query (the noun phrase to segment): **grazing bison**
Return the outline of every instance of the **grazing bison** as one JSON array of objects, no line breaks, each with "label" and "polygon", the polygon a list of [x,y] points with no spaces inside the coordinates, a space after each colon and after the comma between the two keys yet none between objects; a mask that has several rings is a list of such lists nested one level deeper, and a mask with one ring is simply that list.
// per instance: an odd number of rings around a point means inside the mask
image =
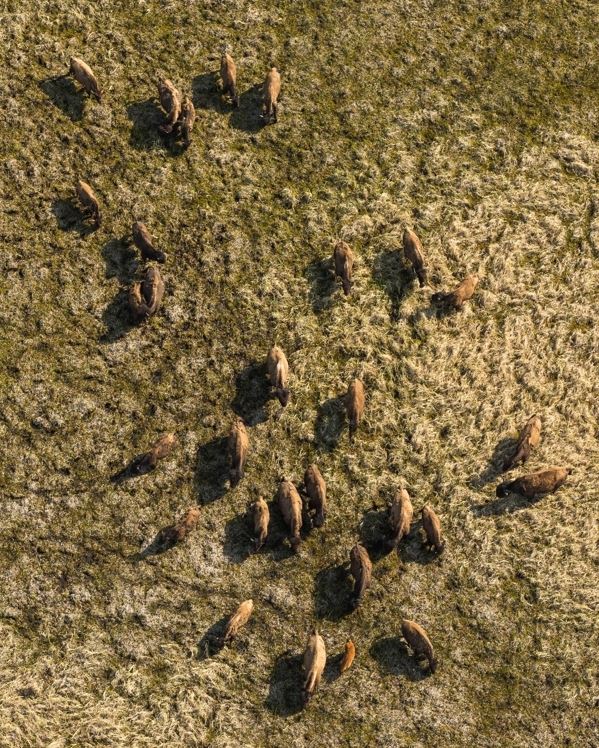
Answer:
[{"label": "grazing bison", "polygon": [[154,247],[153,239],[146,227],[141,221],[134,221],[132,228],[133,241],[136,247],[140,250],[143,260],[149,260],[156,261],[163,264],[167,258],[164,252]]},{"label": "grazing bison", "polygon": [[437,553],[443,551],[445,543],[442,538],[441,525],[439,518],[430,505],[426,504],[422,508],[421,512],[423,525],[426,537],[426,544],[429,548],[434,547]]},{"label": "grazing bison", "polygon": [[297,552],[301,541],[300,532],[302,525],[302,504],[300,496],[292,482],[283,478],[279,484],[278,493],[278,504],[285,522],[290,530],[290,541],[292,549]]},{"label": "grazing bison", "polygon": [[452,292],[444,293],[445,292],[436,293],[431,297],[434,303],[458,310],[462,309],[465,301],[469,300],[473,295],[479,280],[478,275],[472,274],[464,279]]},{"label": "grazing bison", "polygon": [[434,656],[434,650],[426,632],[420,625],[411,620],[403,619],[401,625],[402,634],[417,658],[425,657],[428,661],[431,673],[435,672],[437,666],[437,662]]},{"label": "grazing bison", "polygon": [[512,481],[506,481],[498,485],[496,489],[496,495],[499,497],[505,497],[512,493],[516,493],[528,498],[532,498],[538,495],[555,492],[566,480],[573,470],[571,468],[555,467],[551,467],[546,469],[525,475]]},{"label": "grazing bison", "polygon": [[236,85],[237,72],[235,63],[232,57],[224,50],[221,57],[220,73],[222,81],[222,94],[230,96],[233,106],[238,108],[239,104],[239,100]]},{"label": "grazing bison", "polygon": [[284,407],[288,404],[290,393],[287,386],[288,382],[288,363],[285,355],[281,348],[275,345],[270,350],[267,357],[267,375],[271,384],[275,389],[276,396],[279,400],[280,404]]},{"label": "grazing bison", "polygon": [[505,462],[502,469],[506,471],[514,467],[520,462],[524,464],[529,457],[531,450],[539,444],[541,435],[541,429],[542,423],[540,418],[534,414],[527,422],[520,434],[517,444],[513,453]]},{"label": "grazing bison", "polygon": [[267,76],[264,86],[264,92],[262,112],[262,117],[268,122],[277,122],[278,98],[280,93],[281,83],[281,77],[276,67],[272,67]]},{"label": "grazing bison", "polygon": [[243,477],[245,464],[249,447],[249,439],[247,430],[241,418],[237,418],[233,425],[229,435],[228,444],[228,449],[231,463],[230,476],[230,482],[232,487],[236,486]]},{"label": "grazing bison", "polygon": [[90,67],[82,60],[74,56],[70,58],[69,74],[81,85],[88,95],[94,96],[99,101],[101,101],[102,93],[100,89],[96,78]]},{"label": "grazing bison", "polygon": [[82,207],[84,213],[88,214],[93,218],[96,227],[99,227],[101,222],[99,203],[93,190],[89,184],[79,179],[76,185],[76,191],[77,197]]},{"label": "grazing bison", "polygon": [[182,518],[175,524],[167,527],[160,531],[158,538],[158,545],[165,549],[173,546],[178,543],[182,542],[196,526],[200,517],[200,510],[196,505],[188,508]]},{"label": "grazing bison", "polygon": [[326,495],[326,485],[325,481],[316,465],[312,464],[306,470],[304,476],[304,483],[308,499],[308,509],[315,512],[314,524],[317,528],[323,525],[326,517],[327,508]]},{"label": "grazing bison", "polygon": [[391,548],[397,548],[402,538],[409,533],[413,517],[413,509],[409,494],[404,488],[400,488],[396,493],[390,509],[389,520],[392,532]]},{"label": "grazing bison", "polygon": [[349,431],[350,441],[352,441],[356,431],[361,421],[364,412],[365,400],[364,387],[362,381],[356,378],[350,383],[345,399],[345,404],[349,425]]},{"label": "grazing bison", "polygon": [[424,255],[422,245],[416,233],[409,228],[406,228],[403,235],[403,247],[405,256],[412,266],[418,279],[420,287],[424,287],[427,283],[427,271],[425,265]]},{"label": "grazing bison", "polygon": [[163,78],[159,78],[157,84],[160,103],[162,107],[167,114],[167,121],[158,128],[164,133],[170,134],[175,126],[180,117],[181,112],[182,98],[180,93],[170,80]]},{"label": "grazing bison", "polygon": [[334,261],[335,275],[341,279],[343,290],[346,297],[350,293],[352,282],[352,273],[354,262],[354,255],[350,246],[345,241],[338,241],[335,246],[333,257]]},{"label": "grazing bison", "polygon": [[255,539],[255,550],[258,551],[263,545],[267,537],[269,521],[270,519],[269,509],[267,504],[263,497],[259,497],[258,500],[251,505],[251,510]]},{"label": "grazing bison", "polygon": [[230,618],[227,624],[222,640],[224,644],[236,637],[239,631],[248,621],[253,611],[253,600],[249,599],[241,603],[234,614]]},{"label": "grazing bison", "polygon": [[185,147],[189,147],[191,140],[191,132],[195,123],[196,115],[195,108],[190,98],[185,96],[182,102],[180,116],[176,124],[178,134],[183,140]]},{"label": "grazing bison", "polygon": [[313,695],[318,687],[326,664],[326,650],[324,641],[315,627],[311,633],[304,653],[303,666],[305,676],[303,690],[304,703],[307,703]]},{"label": "grazing bison", "polygon": [[350,563],[351,573],[354,578],[353,602],[353,606],[357,607],[360,603],[366,591],[371,585],[372,565],[367,550],[358,543],[350,550]]},{"label": "grazing bison", "polygon": [[160,437],[148,451],[142,455],[140,459],[136,462],[135,471],[138,474],[144,474],[154,470],[159,460],[163,459],[169,455],[177,443],[177,439],[174,433],[167,433]]},{"label": "grazing bison", "polygon": [[164,283],[157,267],[148,267],[142,281],[133,283],[129,293],[129,305],[135,320],[140,321],[146,319],[159,310],[162,300],[164,292]]}]

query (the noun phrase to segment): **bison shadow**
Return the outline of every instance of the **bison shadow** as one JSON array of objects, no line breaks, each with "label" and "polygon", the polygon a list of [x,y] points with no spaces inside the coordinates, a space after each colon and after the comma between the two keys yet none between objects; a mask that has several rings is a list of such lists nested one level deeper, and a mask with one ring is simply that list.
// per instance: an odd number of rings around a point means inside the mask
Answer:
[{"label": "bison shadow", "polygon": [[237,515],[226,523],[225,528],[225,538],[223,551],[225,556],[233,563],[241,563],[247,559],[251,554],[255,546],[252,532],[253,526],[250,522],[250,517],[247,511]]},{"label": "bison shadow", "polygon": [[267,420],[266,403],[271,397],[269,385],[266,376],[266,365],[262,363],[251,363],[238,374],[235,381],[236,393],[232,406],[234,412],[239,415],[250,427]]},{"label": "bison shadow", "polygon": [[303,656],[286,652],[278,657],[272,671],[269,683],[269,692],[265,704],[269,711],[279,716],[287,717],[300,712],[304,708],[303,687]]},{"label": "bison shadow", "polygon": [[220,78],[219,71],[212,71],[196,76],[192,82],[192,100],[195,108],[215,111],[221,114],[225,114],[233,109],[232,103],[229,105],[221,93]]},{"label": "bison shadow", "polygon": [[410,532],[399,542],[399,558],[402,564],[417,563],[422,565],[426,565],[439,560],[444,552],[440,553],[434,550],[428,550],[425,544],[425,537],[423,527],[422,518],[415,519],[411,525]]},{"label": "bison shadow", "polygon": [[68,74],[60,75],[47,78],[39,82],[39,86],[57,108],[61,109],[73,122],[79,121],[83,118],[84,108],[84,94],[83,90],[79,90],[72,79]]},{"label": "bison shadow", "polygon": [[373,562],[379,560],[390,553],[393,549],[390,544],[392,535],[389,523],[389,511],[386,509],[381,510],[373,509],[364,513],[359,529],[360,535],[360,543],[368,552],[369,556]]},{"label": "bison shadow", "polygon": [[144,101],[134,102],[127,106],[127,115],[132,124],[129,141],[130,145],[137,150],[149,150],[160,147],[164,145],[164,139],[157,127],[165,121],[166,116],[154,98],[151,97]]},{"label": "bison shadow", "polygon": [[226,627],[231,615],[226,615],[210,626],[206,631],[198,643],[197,655],[197,659],[202,660],[210,658],[222,650],[224,643],[222,641]]},{"label": "bison shadow", "polygon": [[138,553],[134,555],[133,560],[141,561],[149,557],[160,555],[175,547],[178,544],[173,533],[174,523],[164,527],[160,530],[149,544]]},{"label": "bison shadow", "polygon": [[504,497],[498,497],[493,500],[483,504],[473,505],[470,510],[475,516],[480,517],[510,513],[532,507],[543,498],[544,494],[529,498],[515,493]]},{"label": "bison shadow", "polygon": [[392,636],[390,637],[380,637],[372,644],[369,650],[370,655],[375,659],[384,673],[400,677],[405,677],[414,682],[421,681],[429,674],[419,666],[414,656],[412,656],[406,644],[402,638],[398,636]]},{"label": "bison shadow", "polygon": [[228,437],[218,437],[199,447],[197,453],[194,480],[194,491],[198,498],[198,503],[203,504],[210,503],[220,498],[226,493],[229,474]]},{"label": "bison shadow", "polygon": [[387,294],[391,303],[391,318],[395,320],[399,319],[401,302],[407,290],[412,284],[415,274],[406,267],[398,250],[388,250],[379,254],[375,260],[373,268],[373,277],[375,281]]},{"label": "bison shadow", "polygon": [[331,398],[320,405],[318,409],[315,427],[315,444],[318,450],[322,452],[328,452],[334,450],[337,445],[345,424],[345,409],[342,395],[341,397]]},{"label": "bison shadow", "polygon": [[329,565],[316,575],[314,589],[314,603],[316,618],[337,621],[352,612],[355,608],[353,598],[353,586],[346,564]]},{"label": "bison shadow", "polygon": [[135,271],[137,267],[135,251],[131,249],[130,245],[126,239],[123,238],[119,239],[111,239],[104,245],[101,252],[105,262],[105,275],[106,279],[117,278],[122,285],[130,285],[133,281]]},{"label": "bison shadow", "polygon": [[507,457],[512,455],[517,443],[516,439],[507,437],[500,440],[495,447],[492,455],[483,471],[478,475],[471,476],[468,480],[468,485],[474,489],[480,489],[490,482],[495,480],[504,473],[503,465]]},{"label": "bison shadow", "polygon": [[336,279],[334,273],[332,258],[325,258],[314,262],[307,266],[304,272],[305,277],[310,284],[310,290],[309,295],[312,308],[317,314],[330,307],[332,303],[331,297],[337,288]]},{"label": "bison shadow", "polygon": [[106,308],[101,316],[106,329],[105,333],[100,338],[100,343],[113,343],[128,334],[136,325],[134,321],[130,310],[128,301],[129,293],[127,289],[120,289],[115,297]]},{"label": "bison shadow", "polygon": [[83,238],[93,233],[99,228],[76,204],[73,200],[56,199],[52,204],[52,211],[57,221],[58,226],[61,230],[77,232]]},{"label": "bison shadow", "polygon": [[257,133],[265,126],[265,122],[261,116],[262,96],[263,84],[257,84],[239,95],[239,106],[233,109],[230,118],[230,125],[235,129],[244,131],[250,133]]}]

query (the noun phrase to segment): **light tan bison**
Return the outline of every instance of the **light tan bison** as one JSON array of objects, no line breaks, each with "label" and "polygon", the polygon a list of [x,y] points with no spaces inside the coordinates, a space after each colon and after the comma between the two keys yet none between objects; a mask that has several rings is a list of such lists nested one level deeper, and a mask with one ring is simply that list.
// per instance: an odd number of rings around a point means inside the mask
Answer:
[{"label": "light tan bison", "polygon": [[300,532],[302,525],[302,502],[299,493],[292,482],[283,478],[279,485],[277,497],[279,507],[285,522],[290,530],[290,541],[292,549],[297,552],[301,541]]},{"label": "light tan bison", "polygon": [[478,284],[480,278],[475,274],[471,274],[464,279],[453,291],[445,293],[441,292],[433,294],[432,301],[437,304],[457,310],[461,310],[465,302],[472,297]]},{"label": "light tan bison", "polygon": [[82,207],[84,213],[89,215],[94,221],[96,227],[99,227],[101,222],[101,218],[98,200],[91,186],[82,180],[78,180],[76,187],[76,191],[77,197]]},{"label": "light tan bison", "polygon": [[409,228],[405,228],[403,236],[403,247],[405,256],[412,266],[418,279],[420,287],[424,287],[427,283],[427,272],[425,264],[423,248],[420,240],[414,231]]},{"label": "light tan bison", "polygon": [[362,419],[365,405],[365,397],[364,386],[361,380],[356,378],[350,383],[345,399],[345,404],[349,425],[349,431],[350,441],[352,441],[356,431]]},{"label": "light tan bison", "polygon": [[87,94],[93,96],[100,102],[103,94],[100,89],[96,78],[90,67],[81,59],[74,56],[70,58],[69,73],[80,84]]},{"label": "light tan bison", "polygon": [[251,511],[255,540],[254,539],[256,552],[263,546],[268,534],[268,527],[270,519],[269,507],[263,497],[259,497],[258,500],[251,505]]},{"label": "light tan bison", "polygon": [[237,418],[233,425],[229,435],[228,444],[228,449],[231,463],[230,476],[230,482],[232,487],[236,486],[243,477],[245,465],[249,448],[249,438],[247,430],[242,419]]},{"label": "light tan bison", "polygon": [[220,73],[222,84],[222,94],[230,96],[234,108],[239,106],[239,100],[236,86],[237,72],[235,62],[229,53],[225,50],[222,54],[221,58]]},{"label": "light tan bison", "polygon": [[175,126],[181,115],[182,98],[180,93],[173,83],[168,79],[160,77],[157,84],[160,103],[167,116],[166,122],[160,125],[159,129],[166,134],[170,134]]},{"label": "light tan bison", "polygon": [[284,407],[288,404],[290,393],[288,387],[288,363],[285,355],[282,349],[275,345],[269,351],[266,364],[267,368],[267,375],[270,381],[271,386],[275,387],[275,392],[280,404]]},{"label": "light tan bison", "polygon": [[326,650],[324,641],[315,627],[311,633],[304,653],[303,666],[305,676],[303,690],[304,702],[307,703],[311,698],[319,686],[326,663]]},{"label": "light tan bison", "polygon": [[227,624],[222,640],[224,644],[236,637],[239,631],[248,621],[253,611],[254,604],[252,598],[241,603],[234,614],[230,618]]},{"label": "light tan bison", "polygon": [[333,255],[335,275],[341,279],[343,290],[346,297],[350,293],[352,282],[352,274],[354,262],[354,255],[350,246],[345,241],[338,241],[335,246]]},{"label": "light tan bison", "polygon": [[539,444],[541,436],[541,429],[542,425],[541,420],[537,415],[533,415],[527,422],[521,432],[513,454],[506,460],[503,466],[503,470],[506,471],[514,467],[520,462],[524,464],[529,457],[531,450]]},{"label": "light tan bison", "polygon": [[404,488],[400,488],[395,495],[390,509],[389,520],[392,532],[391,547],[397,548],[401,540],[409,533],[413,517],[413,509],[409,494]]},{"label": "light tan bison", "polygon": [[132,235],[134,244],[140,251],[143,260],[149,260],[164,263],[166,259],[165,253],[161,250],[155,248],[153,239],[146,227],[141,221],[134,221],[132,228]]},{"label": "light tan bison", "polygon": [[443,551],[445,544],[442,538],[441,525],[439,518],[430,505],[426,504],[422,508],[421,512],[423,525],[426,537],[426,545],[430,548],[434,548],[439,553]]},{"label": "light tan bison", "polygon": [[363,546],[357,544],[350,550],[350,563],[351,573],[354,578],[353,602],[353,606],[357,607],[360,603],[366,591],[370,587],[372,572],[372,564],[367,551]]},{"label": "light tan bison", "polygon": [[306,493],[308,497],[308,509],[315,512],[314,524],[317,528],[323,525],[326,517],[327,508],[326,491],[326,483],[317,466],[313,464],[306,469],[304,476],[304,482]]},{"label": "light tan bison", "polygon": [[401,624],[402,634],[408,644],[413,651],[417,659],[425,657],[428,661],[430,670],[433,674],[437,667],[437,662],[434,655],[434,650],[426,632],[420,625],[413,621],[404,619]]},{"label": "light tan bison", "polygon": [[352,640],[348,639],[345,645],[344,654],[340,664],[340,674],[342,674],[350,668],[355,658],[356,651],[355,646]]},{"label": "light tan bison", "polygon": [[264,86],[264,95],[262,113],[262,117],[268,122],[277,122],[278,98],[280,93],[281,83],[281,77],[276,67],[272,67],[267,76]]}]

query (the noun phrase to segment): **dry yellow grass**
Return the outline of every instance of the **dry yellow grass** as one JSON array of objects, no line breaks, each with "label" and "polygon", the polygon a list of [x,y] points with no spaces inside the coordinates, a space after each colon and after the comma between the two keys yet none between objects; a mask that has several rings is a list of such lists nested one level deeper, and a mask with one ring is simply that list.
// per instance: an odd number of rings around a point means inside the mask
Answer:
[{"label": "dry yellow grass", "polygon": [[[599,220],[596,2],[462,2],[286,2],[143,0],[135,3],[9,0],[0,5],[2,102],[0,187],[2,520],[0,531],[0,747],[346,746],[530,747],[597,745],[597,545]],[[569,464],[575,471],[559,492],[532,504],[493,496],[500,465],[523,422],[536,411],[543,419],[543,438],[525,468]],[[282,474],[297,484],[312,461],[327,480],[328,521],[309,534],[294,557],[283,542],[286,530],[272,500]],[[167,254],[161,312],[139,327],[128,323],[127,288],[140,273],[139,253],[127,245],[133,220],[144,221]],[[384,510],[399,485],[406,485],[417,513],[429,501],[441,518],[447,548],[441,557],[423,552],[417,530],[402,544],[401,564],[377,542],[388,526]],[[166,146],[156,127],[165,119],[154,98],[158,72],[193,99],[197,115],[190,149]],[[331,665],[308,708],[301,711],[301,652],[314,623],[324,638]],[[176,432],[180,445],[151,474],[114,484],[108,478],[166,431]],[[358,540],[372,553],[374,581],[358,611],[348,614],[347,553]],[[251,448],[243,481],[229,491],[226,437],[236,413],[248,423]],[[262,362],[275,342],[289,359],[291,400],[283,414],[269,395]],[[198,529],[184,543],[158,555],[147,552],[159,531],[195,502],[202,506]],[[400,639],[401,618],[418,621],[430,635],[440,666],[428,678]],[[462,313],[439,316],[429,307],[432,292],[453,287],[470,272],[482,280]],[[82,97],[70,79],[54,80],[75,54],[91,65],[103,94],[101,103]],[[273,63],[282,75],[279,123],[262,128],[258,88]],[[263,550],[254,556],[246,507],[261,494],[271,503],[272,531]],[[404,226],[414,228],[426,252],[430,286],[421,290],[402,257]],[[355,376],[366,384],[366,411],[352,446],[340,397]],[[240,109],[222,100],[215,87],[223,44],[236,59]],[[350,297],[335,284],[330,257],[339,239],[349,242],[356,256]],[[249,597],[255,605],[251,621],[230,648],[213,647],[232,610]],[[80,217],[72,192],[78,178],[94,186],[103,225],[95,232]],[[350,635],[359,654],[350,672],[336,680],[337,659]]]}]

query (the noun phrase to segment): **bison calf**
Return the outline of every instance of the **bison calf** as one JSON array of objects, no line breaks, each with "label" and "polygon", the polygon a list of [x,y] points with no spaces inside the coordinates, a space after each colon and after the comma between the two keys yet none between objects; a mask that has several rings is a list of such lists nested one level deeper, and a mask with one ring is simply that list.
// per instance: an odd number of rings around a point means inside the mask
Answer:
[{"label": "bison calf", "polygon": [[434,656],[434,650],[426,632],[420,625],[411,620],[403,619],[401,625],[402,634],[417,658],[425,657],[428,661],[431,673],[434,673],[437,667],[437,662]]},{"label": "bison calf", "polygon": [[365,398],[364,387],[362,381],[356,378],[350,383],[345,399],[345,404],[349,425],[349,433],[350,441],[352,441],[356,431],[361,421],[363,415],[365,404]]},{"label": "bison calf", "polygon": [[251,505],[251,512],[255,538],[255,550],[257,551],[263,546],[268,534],[268,528],[270,517],[268,506],[263,497],[259,497],[259,499]]},{"label": "bison calf", "polygon": [[220,73],[222,81],[222,94],[230,96],[234,107],[239,107],[239,100],[237,92],[236,83],[237,72],[235,63],[232,57],[224,50],[221,57]]},{"label": "bison calf", "polygon": [[511,481],[507,481],[498,485],[496,489],[496,495],[499,497],[505,497],[512,493],[516,493],[528,498],[532,498],[538,495],[555,492],[566,480],[573,470],[570,468],[556,467],[552,467],[537,472],[531,473]]},{"label": "bison calf", "polygon": [[157,84],[160,103],[163,109],[167,114],[167,121],[159,127],[160,131],[170,134],[180,117],[181,112],[182,98],[180,93],[170,80],[163,78],[159,78]]},{"label": "bison calf", "polygon": [[253,600],[249,599],[240,604],[237,610],[231,617],[228,622],[222,638],[223,645],[224,644],[232,640],[237,635],[239,631],[248,621],[253,611]]},{"label": "bison calf", "polygon": [[308,467],[304,475],[304,483],[308,500],[308,509],[315,512],[314,524],[317,528],[323,525],[326,517],[327,508],[326,493],[326,483],[317,466],[313,464]]},{"label": "bison calf", "polygon": [[397,548],[402,538],[409,533],[413,517],[413,509],[409,494],[404,488],[400,488],[395,495],[390,509],[389,522],[392,532],[392,539],[390,544],[392,548]]},{"label": "bison calf", "polygon": [[352,640],[348,639],[345,645],[344,654],[340,664],[340,674],[342,674],[351,667],[355,657],[356,652],[354,644]]},{"label": "bison calf", "polygon": [[140,475],[147,473],[155,469],[158,461],[168,456],[172,451],[177,442],[177,438],[174,433],[167,433],[160,437],[148,451],[144,453],[134,467],[134,472]]}]

